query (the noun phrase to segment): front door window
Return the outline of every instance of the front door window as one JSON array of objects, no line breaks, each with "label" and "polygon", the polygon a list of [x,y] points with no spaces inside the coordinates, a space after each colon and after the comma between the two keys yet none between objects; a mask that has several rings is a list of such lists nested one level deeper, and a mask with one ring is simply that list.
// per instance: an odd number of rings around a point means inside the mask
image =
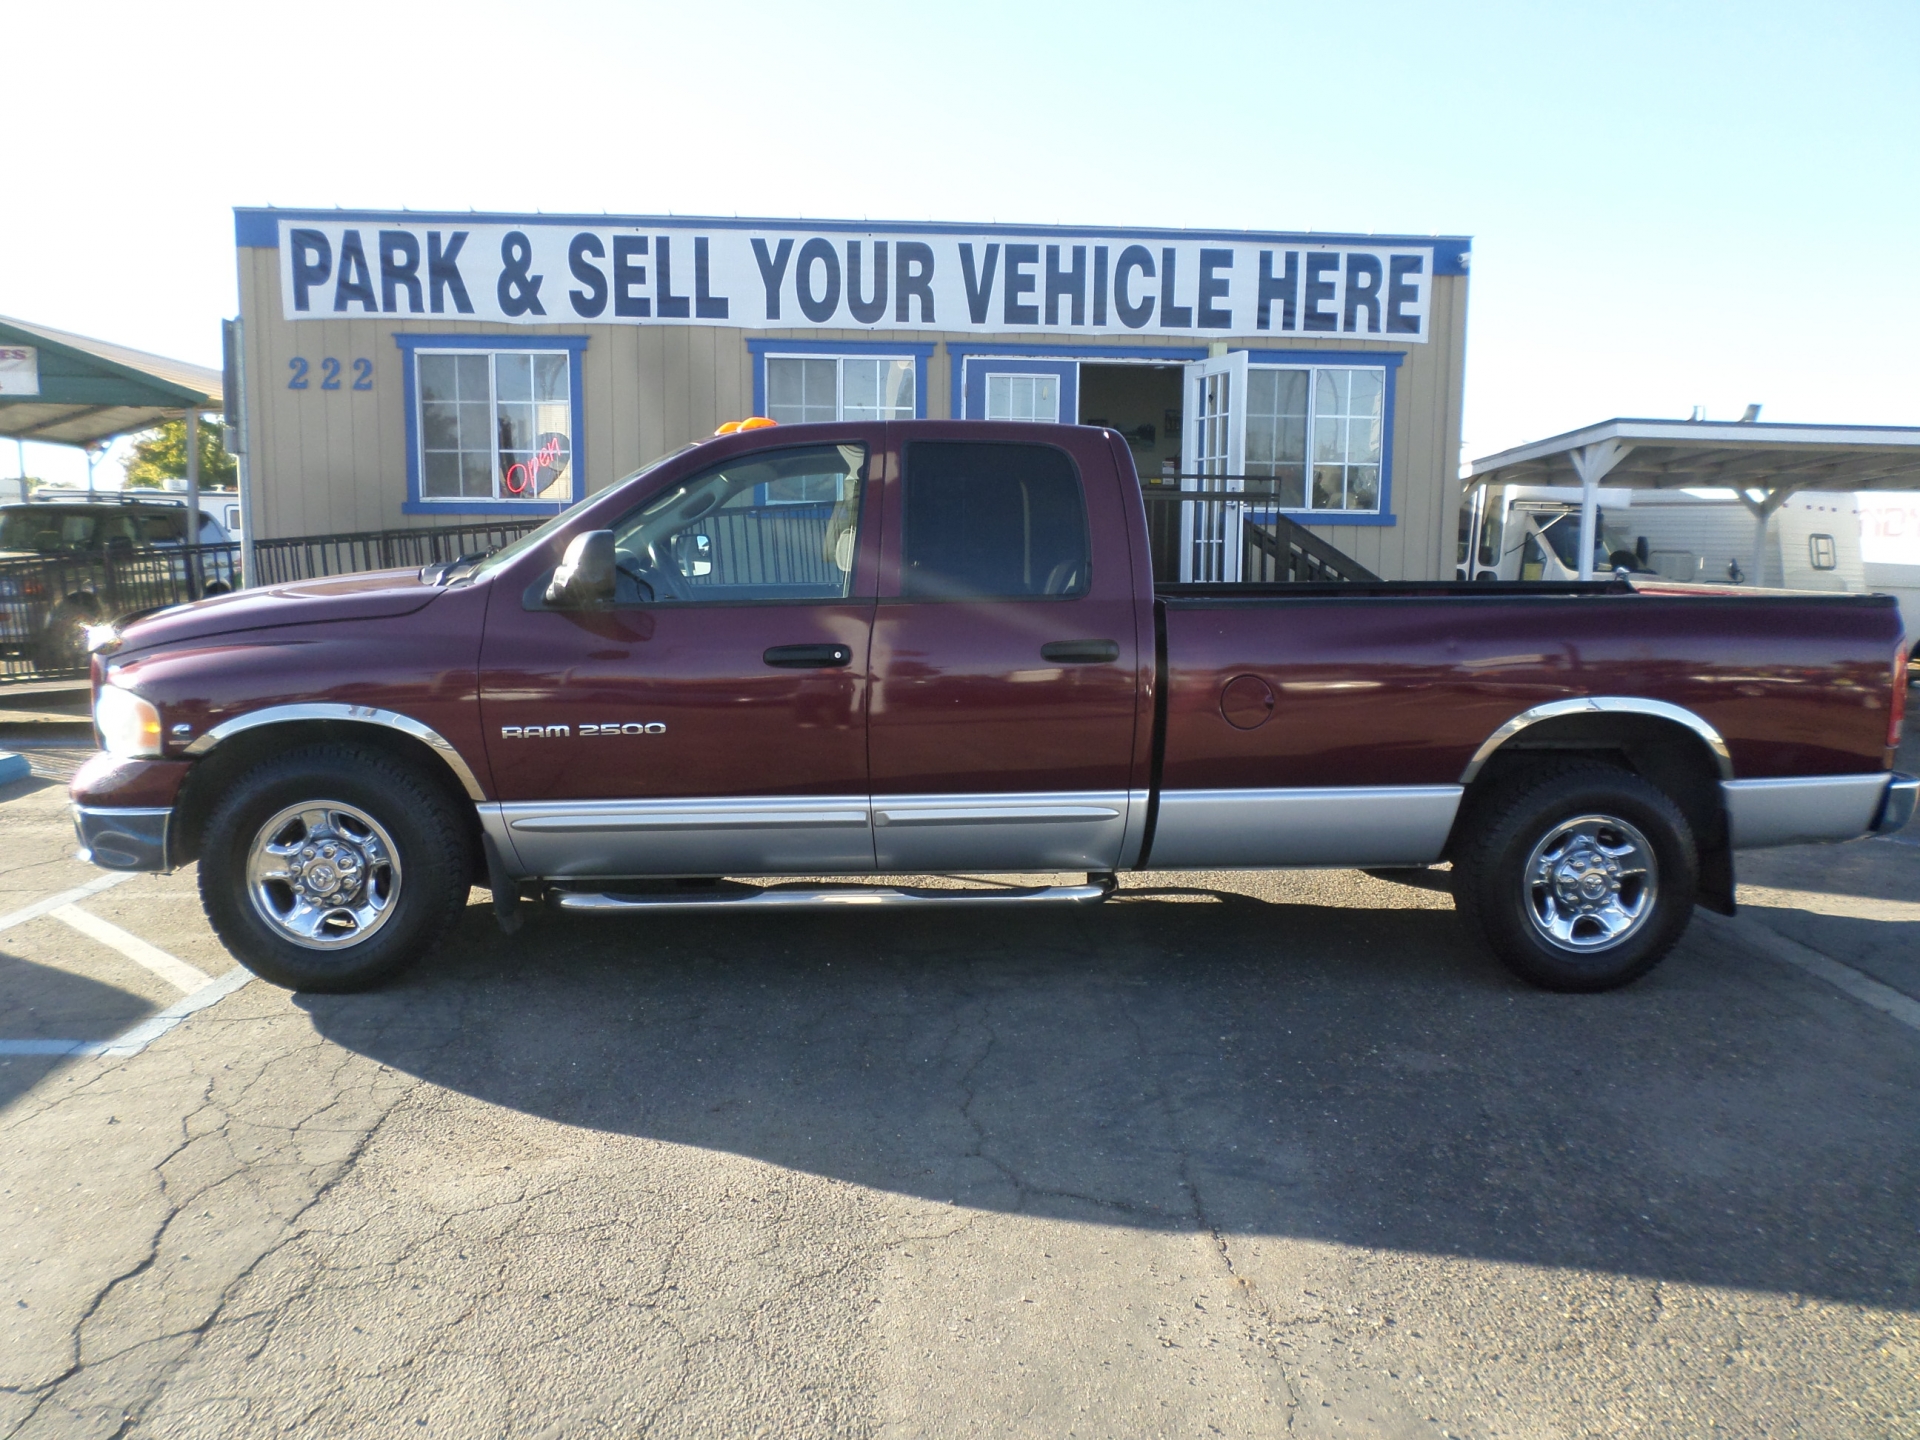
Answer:
[{"label": "front door window", "polygon": [[628,603],[694,603],[840,600],[850,594],[865,448],[857,444],[806,447],[752,455],[667,489],[615,527],[617,599]]}]

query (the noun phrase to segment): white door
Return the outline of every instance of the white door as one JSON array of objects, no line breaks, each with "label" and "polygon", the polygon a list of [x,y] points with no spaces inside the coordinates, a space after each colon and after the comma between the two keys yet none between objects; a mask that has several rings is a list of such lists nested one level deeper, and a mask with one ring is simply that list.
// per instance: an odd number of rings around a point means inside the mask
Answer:
[{"label": "white door", "polygon": [[[1181,466],[1183,491],[1236,492],[1244,490],[1248,357],[1244,350],[1189,363],[1185,367],[1187,392]],[[1181,581],[1193,583],[1237,583],[1241,577],[1244,505],[1212,501],[1181,505]]]}]

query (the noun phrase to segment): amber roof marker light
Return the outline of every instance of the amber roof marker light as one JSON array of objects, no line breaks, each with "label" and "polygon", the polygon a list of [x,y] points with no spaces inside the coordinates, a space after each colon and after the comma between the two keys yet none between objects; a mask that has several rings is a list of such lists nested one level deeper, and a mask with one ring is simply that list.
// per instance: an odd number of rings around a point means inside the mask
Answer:
[{"label": "amber roof marker light", "polygon": [[715,430],[714,435],[719,436],[777,426],[778,422],[768,417],[754,416],[745,419],[723,423]]}]

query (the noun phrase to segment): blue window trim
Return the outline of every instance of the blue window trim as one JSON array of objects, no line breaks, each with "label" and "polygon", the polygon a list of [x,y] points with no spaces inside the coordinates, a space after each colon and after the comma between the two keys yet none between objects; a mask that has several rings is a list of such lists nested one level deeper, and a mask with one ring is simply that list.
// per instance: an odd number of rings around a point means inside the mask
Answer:
[{"label": "blue window trim", "polygon": [[977,411],[970,406],[968,412],[984,418],[986,407],[986,378],[988,374],[1044,374],[1056,377],[1059,383],[1058,397],[1061,423],[1077,424],[1078,408],[1078,360],[1052,359],[1024,359],[995,354],[972,356],[966,371],[965,400],[977,403]]},{"label": "blue window trim", "polygon": [[[468,514],[541,516],[556,514],[585,496],[585,457],[583,439],[583,354],[590,340],[585,336],[510,333],[438,335],[398,332],[392,337],[403,354],[403,364],[408,495],[402,513],[425,515]],[[415,352],[422,349],[504,351],[548,350],[569,352],[571,496],[565,501],[508,501],[465,498],[423,499]]]},{"label": "blue window trim", "polygon": [[984,344],[957,345],[949,341],[947,346],[950,368],[950,418],[965,417],[963,383],[967,360],[971,358],[1048,359],[1071,362],[1125,360],[1149,362],[1185,362],[1206,358],[1207,347],[1135,346]]},{"label": "blue window trim", "polygon": [[1308,366],[1331,368],[1382,368],[1385,372],[1380,498],[1378,513],[1339,514],[1323,510],[1274,508],[1301,524],[1313,526],[1396,526],[1398,518],[1392,513],[1393,447],[1398,369],[1408,353],[1401,350],[1295,349],[1246,348],[1250,366],[1274,368]]},{"label": "blue window trim", "polygon": [[821,357],[871,358],[876,357],[910,358],[914,361],[916,383],[915,418],[927,418],[926,406],[928,363],[935,348],[933,343],[904,343],[865,341],[749,339],[747,343],[753,362],[753,415],[766,415],[766,359],[770,356],[795,355]]}]

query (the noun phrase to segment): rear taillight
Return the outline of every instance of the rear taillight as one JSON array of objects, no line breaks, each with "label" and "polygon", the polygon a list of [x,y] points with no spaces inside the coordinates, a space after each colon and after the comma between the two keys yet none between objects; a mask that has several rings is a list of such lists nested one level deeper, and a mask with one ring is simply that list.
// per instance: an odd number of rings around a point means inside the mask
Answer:
[{"label": "rear taillight", "polygon": [[1893,689],[1887,739],[1888,749],[1897,748],[1901,742],[1909,682],[1908,653],[1904,646],[1895,655],[1893,670]]}]

